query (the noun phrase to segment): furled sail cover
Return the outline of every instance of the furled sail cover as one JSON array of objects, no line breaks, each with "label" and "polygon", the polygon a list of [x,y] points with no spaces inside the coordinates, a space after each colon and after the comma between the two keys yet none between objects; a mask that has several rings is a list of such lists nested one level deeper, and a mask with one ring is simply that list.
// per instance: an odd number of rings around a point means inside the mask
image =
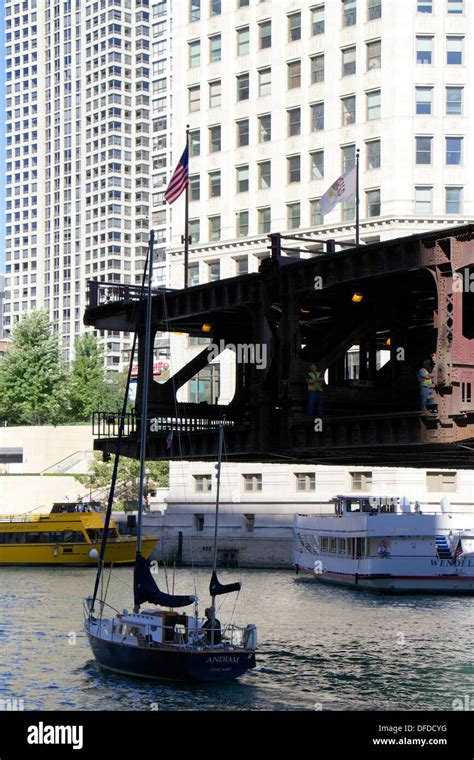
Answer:
[{"label": "furled sail cover", "polygon": [[148,562],[141,554],[137,554],[134,572],[134,602],[136,607],[145,602],[173,608],[188,606],[195,602],[195,597],[186,595],[171,595],[160,591],[152,575]]},{"label": "furled sail cover", "polygon": [[241,587],[241,583],[239,582],[228,584],[221,584],[218,579],[215,571],[213,571],[210,583],[209,589],[211,597],[219,595],[233,592],[240,591]]}]

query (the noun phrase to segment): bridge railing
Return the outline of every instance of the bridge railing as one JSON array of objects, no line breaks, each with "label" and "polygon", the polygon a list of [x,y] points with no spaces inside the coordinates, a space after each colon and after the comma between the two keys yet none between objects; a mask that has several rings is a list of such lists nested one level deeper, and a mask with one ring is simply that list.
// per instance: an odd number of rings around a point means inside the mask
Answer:
[{"label": "bridge railing", "polygon": [[[221,422],[226,428],[235,426],[235,420],[222,420],[216,416],[211,418],[200,416],[196,414],[190,414],[186,416],[151,416],[147,418],[148,433],[152,435],[166,432],[169,436],[172,433],[207,431],[216,429]],[[92,431],[94,438],[98,439],[118,437],[121,418],[121,413],[94,412],[92,416]],[[141,418],[136,416],[134,412],[125,414],[124,427],[124,437],[135,435],[140,427]]]},{"label": "bridge railing", "polygon": [[[92,308],[118,302],[135,302],[140,300],[142,296],[142,291],[141,286],[112,282],[105,282],[94,280],[89,280],[87,293],[88,307]],[[153,288],[153,294],[158,295],[162,293],[171,292],[171,289],[163,288]]]}]

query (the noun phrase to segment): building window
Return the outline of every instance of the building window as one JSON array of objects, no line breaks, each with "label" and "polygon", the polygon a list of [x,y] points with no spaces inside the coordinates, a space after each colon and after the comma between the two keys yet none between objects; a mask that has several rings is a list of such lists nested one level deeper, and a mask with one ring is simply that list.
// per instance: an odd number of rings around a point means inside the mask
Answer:
[{"label": "building window", "polygon": [[220,215],[216,215],[208,218],[209,222],[209,239],[212,241],[219,241],[221,237],[221,219]]},{"label": "building window", "polygon": [[244,7],[248,7],[249,5],[250,0],[239,0],[239,4],[238,2],[239,8]]},{"label": "building window", "polygon": [[249,232],[249,214],[248,209],[244,211],[239,211],[237,214],[236,227],[237,233],[237,237],[246,237]]},{"label": "building window", "polygon": [[209,198],[221,197],[221,174],[220,170],[209,172]]},{"label": "building window", "polygon": [[459,36],[447,36],[447,43],[446,52],[447,56],[446,59],[446,63],[450,65],[461,65],[463,62],[463,44],[464,38]]},{"label": "building window", "polygon": [[[236,259],[236,268],[237,276],[246,275],[249,271],[248,260],[248,256],[243,256],[245,257],[240,257]],[[245,213],[249,212],[242,212]]]},{"label": "building window", "polygon": [[297,60],[291,62],[287,64],[288,70],[288,89],[300,88],[301,84],[301,60]]},{"label": "building window", "polygon": [[239,56],[249,54],[249,27],[245,26],[237,30],[237,53]]},{"label": "building window", "polygon": [[200,111],[200,86],[196,85],[188,88],[189,96],[189,111],[191,112]]},{"label": "building window", "polygon": [[209,151],[212,153],[221,151],[221,125],[217,125],[209,128]]},{"label": "building window", "polygon": [[200,67],[200,41],[198,40],[189,42],[189,68]]},{"label": "building window", "polygon": [[218,281],[220,278],[220,263],[219,259],[214,261],[208,262],[208,281],[211,282]]},{"label": "building window", "polygon": [[356,0],[342,0],[343,12],[343,27],[352,26],[356,24],[357,17],[356,10]]},{"label": "building window", "polygon": [[320,150],[310,154],[311,162],[311,179],[316,180],[324,178],[324,150]]},{"label": "building window", "polygon": [[270,207],[267,207],[258,209],[258,228],[259,234],[266,234],[270,232],[271,226],[271,211]]},{"label": "building window", "polygon": [[365,471],[367,472],[350,472],[351,481],[351,485],[352,491],[365,492],[370,492],[372,488],[372,472]]},{"label": "building window", "polygon": [[367,93],[367,120],[379,119],[381,115],[381,90],[375,90]]},{"label": "building window", "polygon": [[210,0],[210,16],[220,15],[222,11],[221,10],[221,0]]},{"label": "building window", "polygon": [[312,34],[315,35],[323,34],[325,30],[325,9],[324,5],[320,5],[312,9],[312,17],[311,21],[312,25]]},{"label": "building window", "polygon": [[366,143],[367,149],[367,168],[368,170],[380,168],[381,164],[381,144],[380,140],[374,140]]},{"label": "building window", "polygon": [[320,205],[320,199],[318,198],[310,201],[310,220],[311,226],[318,226],[324,223],[324,218],[321,212]]},{"label": "building window", "polygon": [[243,101],[249,99],[249,74],[248,72],[237,76],[237,101]]},{"label": "building window", "polygon": [[462,146],[463,138],[459,137],[446,137],[446,165],[460,165],[462,162]]},{"label": "building window", "polygon": [[381,18],[382,12],[381,0],[368,0],[368,21],[373,20]]},{"label": "building window", "polygon": [[[204,530],[204,515],[202,514],[195,514],[194,517],[194,526],[195,532],[203,532]],[[195,486],[195,490],[198,490],[197,489],[196,484]]]},{"label": "building window", "polygon": [[220,369],[219,365],[210,365],[202,370],[190,380],[189,387],[190,385],[189,401],[195,403],[201,403],[205,402],[209,404],[214,404],[218,402],[220,391]]},{"label": "building window", "polygon": [[351,169],[355,166],[356,160],[356,151],[355,144],[350,144],[352,145],[343,146],[341,150],[342,154],[342,173],[345,174]]},{"label": "building window", "polygon": [[237,192],[248,192],[249,188],[249,165],[243,165],[236,168],[237,182]]},{"label": "building window", "polygon": [[355,216],[355,205],[356,207],[355,199],[350,199],[342,202],[341,213],[341,220],[344,222],[348,222],[354,220]]},{"label": "building window", "polygon": [[416,164],[431,164],[432,144],[432,137],[420,136],[415,138],[416,144]]},{"label": "building window", "polygon": [[301,14],[299,11],[288,16],[288,38],[289,42],[296,41],[301,39]]},{"label": "building window", "polygon": [[288,117],[288,136],[295,136],[301,134],[301,110],[298,106],[298,108],[294,108],[287,111]]},{"label": "building window", "polygon": [[316,487],[316,482],[315,473],[295,473],[296,479],[296,490],[300,492],[310,492],[315,491]]},{"label": "building window", "polygon": [[216,62],[221,60],[221,34],[210,36],[209,41],[209,59],[211,63]]},{"label": "building window", "polygon": [[429,65],[432,64],[433,52],[433,36],[416,36],[416,62],[419,64]]},{"label": "building window", "polygon": [[244,525],[246,532],[252,532],[254,531],[255,523],[255,514],[245,514],[243,515],[244,519]]},{"label": "building window", "polygon": [[367,43],[367,70],[369,70],[381,68],[381,40],[377,40],[372,42]]},{"label": "building window", "polygon": [[324,102],[319,102],[310,106],[311,110],[311,131],[317,131],[324,130]]},{"label": "building window", "polygon": [[316,83],[320,83],[324,82],[325,74],[325,66],[324,53],[319,55],[313,56],[311,58],[311,84]]},{"label": "building window", "polygon": [[267,20],[259,24],[259,45],[260,49],[270,48],[272,40],[271,29],[271,21]]},{"label": "building window", "polygon": [[216,80],[212,82],[209,82],[209,108],[219,107],[221,104],[221,80]]},{"label": "building window", "polygon": [[353,46],[342,50],[342,77],[352,75],[356,73],[356,48],[357,47]]},{"label": "building window", "polygon": [[244,482],[244,492],[262,492],[262,474],[243,474]]},{"label": "building window", "polygon": [[194,130],[189,132],[190,152],[190,156],[200,156],[200,130]]},{"label": "building window", "polygon": [[288,229],[292,230],[300,228],[301,217],[300,204],[299,202],[294,202],[296,203],[287,204],[287,223]]},{"label": "building window", "polygon": [[200,175],[191,175],[189,179],[190,197],[190,201],[200,201]]},{"label": "building window", "polygon": [[463,14],[463,8],[464,0],[447,0],[447,14]]},{"label": "building window", "polygon": [[301,162],[300,155],[295,155],[293,156],[287,157],[288,173],[288,182],[290,183],[301,182]]},{"label": "building window", "polygon": [[341,99],[342,109],[342,125],[345,126],[355,123],[356,119],[356,96],[352,95]]},{"label": "building window", "polygon": [[271,68],[267,67],[258,71],[259,96],[271,95]]},{"label": "building window", "polygon": [[416,88],[416,114],[421,115],[431,115],[432,113],[433,91],[433,87],[421,86]]},{"label": "building window", "polygon": [[[191,239],[191,244],[197,244],[200,239],[200,219],[193,219],[189,221],[189,232]],[[198,284],[199,280],[199,269],[198,265],[194,265],[196,266],[196,272],[197,282],[190,284]],[[191,266],[189,270],[191,272]]]},{"label": "building window", "polygon": [[446,87],[446,115],[462,115],[462,103],[463,87]]},{"label": "building window", "polygon": [[457,472],[439,472],[426,472],[426,478],[427,490],[430,492],[453,492],[457,490]]},{"label": "building window", "polygon": [[380,216],[381,210],[380,189],[376,189],[366,192],[367,204],[367,215],[370,219],[370,217],[375,217]]},{"label": "building window", "polygon": [[259,174],[259,189],[267,189],[271,187],[271,161],[265,161],[258,164]]},{"label": "building window", "polygon": [[421,186],[415,188],[415,212],[422,214],[432,214],[432,193],[433,187]]},{"label": "building window", "polygon": [[236,122],[237,128],[237,147],[244,147],[249,145],[249,119],[244,119]]},{"label": "building window", "polygon": [[431,14],[433,11],[433,0],[417,0],[417,12],[420,13],[427,13]]},{"label": "building window", "polygon": [[260,143],[264,142],[271,141],[271,114],[266,114],[258,117],[258,138]]},{"label": "building window", "polygon": [[201,4],[200,0],[190,0],[190,21],[192,22],[199,21],[201,16]]},{"label": "building window", "polygon": [[447,214],[462,214],[462,187],[445,187],[445,208]]}]

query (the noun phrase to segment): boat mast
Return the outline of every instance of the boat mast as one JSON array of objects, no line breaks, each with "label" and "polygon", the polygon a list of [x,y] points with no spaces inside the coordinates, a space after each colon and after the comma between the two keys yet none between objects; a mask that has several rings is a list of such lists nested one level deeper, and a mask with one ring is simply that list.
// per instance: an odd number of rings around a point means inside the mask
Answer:
[{"label": "boat mast", "polygon": [[[223,420],[219,424],[218,451],[217,466],[216,464],[217,474],[216,503],[215,515],[214,538],[213,565],[213,573],[215,573],[217,569],[217,549],[218,531],[219,509],[221,472],[223,445],[224,431]],[[215,612],[215,596],[211,596],[211,645],[214,645]]]},{"label": "boat mast", "polygon": [[146,324],[144,350],[144,364],[142,394],[140,438],[140,463],[139,484],[138,507],[137,534],[137,540],[136,555],[141,554],[142,542],[142,521],[144,490],[147,429],[148,399],[150,372],[150,358],[153,352],[151,344],[152,293],[153,257],[154,235],[154,231],[151,229],[149,241],[149,274],[147,294]]}]

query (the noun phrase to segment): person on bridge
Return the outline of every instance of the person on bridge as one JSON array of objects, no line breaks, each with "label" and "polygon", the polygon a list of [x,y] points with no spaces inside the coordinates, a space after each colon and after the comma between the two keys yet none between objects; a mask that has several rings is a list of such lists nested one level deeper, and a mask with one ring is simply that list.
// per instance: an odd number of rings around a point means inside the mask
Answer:
[{"label": "person on bridge", "polygon": [[323,383],[324,383],[322,370],[313,362],[307,375],[308,401],[307,415],[312,418],[322,419],[324,410]]},{"label": "person on bridge", "polygon": [[431,375],[432,364],[431,360],[430,359],[423,361],[423,366],[418,372],[418,378],[420,389],[420,395],[421,411],[423,412],[435,404],[435,392],[432,373]]}]

